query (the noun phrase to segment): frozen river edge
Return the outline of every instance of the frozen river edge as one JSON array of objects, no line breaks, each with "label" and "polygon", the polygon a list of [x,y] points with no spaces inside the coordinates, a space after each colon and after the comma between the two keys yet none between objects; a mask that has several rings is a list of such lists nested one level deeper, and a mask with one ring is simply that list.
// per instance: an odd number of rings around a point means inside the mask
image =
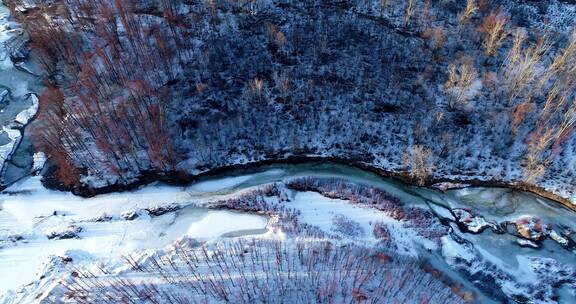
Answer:
[{"label": "frozen river edge", "polygon": [[[271,221],[261,215],[220,209],[216,210],[205,209],[211,202],[239,197],[245,193],[271,183],[279,183],[306,176],[315,176],[321,178],[341,178],[355,184],[376,187],[400,198],[411,205],[428,208],[440,219],[446,219],[453,233],[438,244],[411,236],[410,229],[398,228],[405,241],[396,245],[402,248],[400,255],[420,255],[421,245],[435,253],[441,248],[441,258],[454,262],[450,265],[461,271],[458,259],[464,258],[477,267],[476,272],[487,266],[481,263],[493,264],[512,277],[530,275],[531,280],[542,280],[537,266],[541,258],[552,259],[561,265],[574,261],[574,254],[551,241],[545,241],[540,249],[522,248],[512,235],[501,236],[488,230],[477,234],[468,234],[459,227],[455,211],[469,207],[474,218],[496,223],[515,222],[527,216],[538,216],[543,223],[575,230],[576,215],[533,195],[503,189],[467,188],[443,193],[424,188],[406,186],[391,179],[384,179],[372,173],[344,166],[321,164],[266,166],[249,174],[229,173],[218,177],[206,178],[185,187],[157,184],[146,186],[134,191],[99,195],[91,198],[81,198],[68,193],[45,189],[40,182],[40,177],[32,177],[15,184],[1,194],[0,228],[3,232],[5,248],[0,249],[0,264],[6,281],[0,284],[3,288],[16,288],[18,282],[34,281],[19,293],[8,293],[6,304],[21,296],[30,296],[30,291],[50,288],[44,284],[54,281],[32,278],[37,277],[51,277],[41,265],[56,258],[69,255],[81,264],[99,260],[109,264],[119,263],[118,256],[148,250],[157,251],[182,237],[208,242],[229,238],[242,238],[247,234],[256,237],[278,237],[278,233],[271,233]],[[389,221],[376,210],[371,211],[351,205],[344,201],[325,200],[321,195],[302,192],[289,199],[288,205],[300,210],[302,221],[332,234],[333,216],[340,214],[352,218],[367,235],[376,221]],[[508,282],[520,290],[506,292],[520,292],[524,285]],[[521,250],[518,259],[506,253]],[[444,271],[455,271],[445,265]],[[447,263],[436,258],[432,259],[439,263]],[[372,244],[367,238],[362,244]],[[21,276],[13,277],[17,269]]]}]

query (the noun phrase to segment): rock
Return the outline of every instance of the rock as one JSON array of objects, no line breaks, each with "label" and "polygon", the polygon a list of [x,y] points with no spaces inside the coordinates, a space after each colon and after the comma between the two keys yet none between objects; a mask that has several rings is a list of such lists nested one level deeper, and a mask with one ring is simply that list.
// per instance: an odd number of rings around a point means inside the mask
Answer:
[{"label": "rock", "polygon": [[203,243],[196,240],[187,236],[186,236],[178,240],[176,240],[173,244],[173,246],[176,246],[180,248],[190,248],[188,249],[196,248],[202,245]]},{"label": "rock", "polygon": [[79,238],[77,234],[81,232],[82,228],[78,226],[72,225],[70,225],[65,229],[61,231],[54,231],[50,232],[47,236],[48,239],[57,239],[55,240],[66,239]]},{"label": "rock", "polygon": [[39,172],[43,169],[46,162],[47,158],[44,152],[35,152],[33,155],[33,164],[32,168],[31,173],[41,173]]},{"label": "rock", "polygon": [[546,236],[545,231],[545,227],[542,223],[541,219],[537,217],[533,216],[523,216],[518,218],[514,223],[516,229],[519,235],[524,238],[536,242],[540,242],[544,240]]},{"label": "rock", "polygon": [[566,248],[576,248],[576,242],[574,236],[574,231],[573,231],[569,228],[563,228],[560,234],[561,234],[561,236],[568,240],[568,244]]},{"label": "rock", "polygon": [[122,212],[121,215],[122,218],[128,221],[131,221],[137,218],[138,216],[137,212],[131,211],[125,211],[127,212]]},{"label": "rock", "polygon": [[10,102],[9,97],[9,91],[5,89],[0,89],[0,109],[4,109],[9,103]]},{"label": "rock", "polygon": [[145,209],[152,216],[158,216],[171,212],[181,209],[181,206],[177,204],[170,204],[172,205],[152,207]]},{"label": "rock", "polygon": [[28,58],[30,51],[27,45],[29,39],[27,35],[20,29],[20,32],[10,38],[5,42],[5,46],[9,53],[10,57],[13,62],[20,62]]},{"label": "rock", "polygon": [[448,190],[456,189],[460,189],[465,188],[471,186],[468,184],[461,183],[445,182],[441,182],[439,183],[438,183],[431,185],[431,188],[439,190],[443,192],[445,192]]},{"label": "rock", "polygon": [[476,233],[474,234],[480,233],[486,229],[491,228],[494,232],[498,233],[502,233],[500,227],[495,223],[486,221],[483,216],[473,214],[471,210],[467,209],[459,208],[451,210],[459,226],[460,227],[467,232]]},{"label": "rock", "polygon": [[96,222],[108,222],[112,220],[113,219],[112,216],[109,215],[105,213],[103,213],[98,217],[93,220]]},{"label": "rock", "polygon": [[1,236],[0,237],[0,249],[7,247],[12,246],[19,242],[24,241],[24,237],[20,235],[16,234],[12,235],[10,235],[5,237]]},{"label": "rock", "polygon": [[576,248],[576,243],[571,236],[572,236],[573,232],[568,228],[564,227],[560,227],[562,231],[558,232],[553,229],[549,228],[548,236],[554,241],[566,249],[571,249]]},{"label": "rock", "polygon": [[12,235],[8,237],[8,241],[10,241],[14,243],[19,241],[24,240],[24,237],[20,235]]},{"label": "rock", "polygon": [[62,262],[67,263],[72,262],[73,260],[73,258],[69,256],[65,255],[67,256],[59,256]]},{"label": "rock", "polygon": [[9,95],[9,91],[6,89],[1,89],[0,92],[0,102],[3,103],[4,103],[7,98]]},{"label": "rock", "polygon": [[14,67],[18,70],[27,73],[36,77],[41,77],[39,72],[35,71],[35,69],[33,65],[32,65],[27,61],[20,61],[15,63],[14,62]]},{"label": "rock", "polygon": [[567,247],[569,243],[569,240],[558,234],[555,230],[551,230],[549,233],[550,238],[559,244],[564,247]]},{"label": "rock", "polygon": [[31,106],[17,114],[15,119],[14,120],[15,122],[20,124],[24,127],[30,120],[35,115],[36,115],[38,109],[39,103],[38,97],[34,94],[30,94],[29,98],[31,102]]},{"label": "rock", "polygon": [[35,2],[36,1],[30,0],[23,0],[15,7],[15,11],[16,10],[24,14],[25,14],[32,10],[38,9],[38,7]]},{"label": "rock", "polygon": [[540,247],[539,244],[536,243],[532,241],[525,239],[517,238],[516,241],[521,247],[531,248],[535,248],[536,249]]}]

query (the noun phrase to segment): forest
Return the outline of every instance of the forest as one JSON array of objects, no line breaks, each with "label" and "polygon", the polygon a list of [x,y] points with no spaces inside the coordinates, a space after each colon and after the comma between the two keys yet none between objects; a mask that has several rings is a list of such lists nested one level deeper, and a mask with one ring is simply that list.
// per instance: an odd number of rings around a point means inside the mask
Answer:
[{"label": "forest", "polygon": [[127,184],[149,171],[162,175],[184,172],[193,174],[222,166],[301,156],[313,156],[358,161],[387,171],[404,172],[420,185],[441,178],[481,179],[541,186],[570,196],[569,184],[574,182],[574,152],[576,36],[569,10],[564,15],[561,1],[544,5],[510,1],[305,1],[109,1],[105,0],[39,1],[31,8],[14,0],[7,3],[22,13],[19,17],[28,29],[32,52],[39,57],[47,73],[45,92],[40,97],[40,110],[32,131],[37,146],[50,155],[57,177],[65,186],[85,184],[95,187],[111,184]]}]

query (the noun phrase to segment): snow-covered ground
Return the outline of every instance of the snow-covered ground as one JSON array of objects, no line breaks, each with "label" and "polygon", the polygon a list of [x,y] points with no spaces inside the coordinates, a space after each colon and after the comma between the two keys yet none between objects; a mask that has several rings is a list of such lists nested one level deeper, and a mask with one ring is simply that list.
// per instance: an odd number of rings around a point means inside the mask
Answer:
[{"label": "snow-covered ground", "polygon": [[[104,195],[88,199],[79,198],[70,193],[47,190],[41,184],[39,176],[35,176],[9,187],[0,197],[0,292],[6,292],[32,280],[48,256],[62,254],[68,250],[81,250],[99,258],[117,258],[122,254],[144,249],[165,247],[177,239],[185,235],[201,240],[215,238],[228,233],[261,230],[255,233],[263,233],[267,223],[267,217],[226,211],[218,211],[194,206],[193,203],[199,203],[206,194],[216,190],[220,191],[225,190],[227,186],[217,187],[212,185],[204,190],[200,184],[187,188],[164,186],[150,186],[134,192]],[[48,239],[48,234],[66,232],[71,227],[78,227],[82,230],[65,239]],[[153,215],[162,207],[177,209],[160,215]],[[127,220],[133,213],[137,217]]]},{"label": "snow-covered ground", "polygon": [[[450,277],[462,280],[462,286],[483,302],[498,301],[521,295],[533,300],[550,301],[556,292],[561,295],[560,303],[566,302],[574,291],[574,281],[569,277],[574,274],[575,253],[548,238],[536,249],[520,247],[516,241],[521,239],[512,232],[498,235],[487,229],[479,234],[471,234],[458,230],[450,210],[454,208],[470,208],[474,214],[499,222],[516,220],[518,216],[542,216],[543,223],[552,224],[557,232],[573,228],[574,214],[531,195],[513,192],[503,194],[499,189],[471,188],[451,191],[446,194],[431,190],[404,186],[391,180],[381,179],[370,173],[342,166],[308,164],[265,167],[259,172],[226,175],[202,180],[187,187],[166,186],[159,184],[147,186],[135,191],[102,195],[91,198],[80,198],[69,193],[47,190],[42,187],[39,177],[32,177],[15,184],[0,194],[0,292],[4,294],[3,303],[27,302],[34,295],[52,290],[67,269],[101,263],[114,273],[126,268],[120,255],[161,254],[173,241],[184,238],[211,243],[233,238],[255,237],[261,239],[289,240],[298,236],[276,229],[281,226],[272,214],[258,214],[220,209],[208,209],[216,202],[234,199],[271,183],[278,183],[280,193],[264,199],[268,204],[282,206],[297,214],[298,224],[320,231],[325,239],[341,244],[352,243],[370,248],[380,248],[385,240],[388,255],[391,247],[397,257],[427,259]],[[363,203],[362,199],[354,203],[344,198],[329,198],[320,193],[296,191],[281,185],[308,175],[323,179],[341,179],[353,182],[341,185],[342,189],[359,184],[375,187],[400,198],[404,205],[402,215],[398,217],[385,208]],[[441,226],[439,218],[447,218],[450,231],[430,236],[420,225]],[[430,224],[417,216],[428,208],[438,214],[438,219],[425,217]],[[384,239],[376,231],[376,225],[386,226]],[[522,198],[521,206],[510,202],[509,196]],[[499,206],[492,208],[487,208],[488,200]],[[378,192],[358,192],[360,199],[367,193]],[[18,287],[29,283],[26,287],[18,292]],[[507,208],[506,214],[498,213]],[[552,287],[559,282],[561,287]]]},{"label": "snow-covered ground", "polygon": [[[262,172],[206,179],[185,188],[154,184],[132,192],[109,194],[86,199],[42,188],[39,177],[26,178],[0,194],[0,303],[35,302],[40,292],[49,295],[71,268],[100,265],[121,277],[128,271],[120,255],[167,257],[174,241],[200,241],[209,244],[248,236],[263,240],[290,240],[301,237],[278,229],[274,212],[266,214],[207,208],[206,203],[226,199],[234,199],[264,184],[280,182],[281,196],[265,198],[266,202],[292,209],[299,224],[339,245],[350,243],[375,249],[385,248],[387,254],[431,263],[452,278],[459,278],[464,289],[476,294],[477,301],[576,302],[575,214],[543,199],[530,195],[501,189],[469,188],[443,193],[401,185],[358,170],[332,165],[321,167],[304,165],[276,168]],[[320,157],[352,158],[381,169],[405,173],[402,155],[408,146],[422,142],[436,152],[438,158],[434,178],[498,180],[511,183],[520,180],[524,141],[520,136],[501,147],[508,136],[508,124],[492,125],[499,113],[508,109],[494,108],[494,117],[487,119],[484,107],[443,112],[445,99],[440,91],[444,66],[429,71],[433,77],[411,74],[425,71],[431,63],[420,58],[436,58],[425,42],[392,24],[400,22],[394,11],[383,17],[377,10],[360,6],[347,13],[344,24],[332,12],[301,34],[299,27],[281,24],[273,30],[288,36],[288,50],[260,49],[270,44],[252,31],[238,31],[242,19],[220,9],[216,13],[230,27],[219,34],[232,36],[231,45],[256,47],[243,54],[260,54],[252,59],[244,55],[239,59],[209,50],[206,56],[240,64],[234,73],[247,81],[264,74],[264,104],[257,103],[245,85],[232,81],[228,72],[195,66],[182,72],[185,78],[206,82],[209,89],[185,100],[175,100],[168,110],[174,136],[187,155],[178,168],[193,174],[222,166],[302,155]],[[11,59],[4,42],[23,33],[9,19],[7,8],[0,6],[0,162],[5,179],[5,163],[22,139],[21,130],[37,112],[36,77],[20,68]],[[334,198],[324,193],[291,190],[281,181],[308,175],[341,178],[384,190],[407,204],[391,211],[347,198]],[[574,139],[572,135],[540,185],[575,202],[573,182]],[[566,10],[555,0],[545,16],[556,16],[549,25],[566,33],[575,10]],[[303,46],[303,57],[289,58],[301,47],[291,44],[303,37],[315,43],[320,36],[324,50]],[[325,15],[326,11],[297,7],[289,20],[308,24],[308,13]],[[290,79],[291,93],[278,95],[275,91],[283,75]],[[447,45],[477,48],[463,37],[449,36]],[[273,70],[269,67],[290,67],[297,58],[301,71]],[[479,104],[496,99],[487,93],[472,103]],[[358,41],[337,46],[330,30],[338,31],[338,41]],[[254,62],[262,62],[261,72],[253,73]],[[463,33],[448,24],[444,24],[449,32]],[[284,7],[269,8],[271,13],[281,13]],[[211,46],[211,36],[198,38]],[[533,26],[540,24],[538,20],[522,20]],[[533,15],[523,6],[525,19]],[[358,77],[357,66],[368,76]],[[221,88],[222,83],[233,84],[231,88]],[[84,180],[93,182],[98,178],[89,176]],[[210,19],[195,24],[213,24]],[[229,108],[243,114],[236,117]],[[432,231],[436,225],[446,229]],[[392,69],[368,69],[383,66]],[[215,15],[201,14],[201,19]]]},{"label": "snow-covered ground", "polygon": [[[335,199],[327,198],[315,192],[296,192],[288,206],[297,209],[300,213],[300,219],[304,222],[317,227],[328,233],[333,233],[343,237],[353,237],[356,242],[373,246],[379,241],[374,235],[373,231],[375,223],[383,223],[389,228],[391,239],[395,240],[398,252],[399,253],[418,257],[417,248],[421,247],[436,249],[435,244],[431,241],[418,236],[414,230],[406,229],[402,229],[402,222],[394,219],[382,212],[376,212],[371,208],[366,206],[350,204],[346,201]],[[348,229],[351,225],[354,229]]]}]

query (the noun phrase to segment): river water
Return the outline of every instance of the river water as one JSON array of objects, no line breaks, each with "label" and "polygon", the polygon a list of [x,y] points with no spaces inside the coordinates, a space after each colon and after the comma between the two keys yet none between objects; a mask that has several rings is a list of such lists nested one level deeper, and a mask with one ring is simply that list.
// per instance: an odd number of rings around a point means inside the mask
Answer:
[{"label": "river water", "polygon": [[[11,56],[6,44],[25,36],[22,29],[15,23],[10,20],[10,10],[0,3],[0,165],[2,177],[0,181],[0,186],[8,184],[26,175],[31,170],[33,150],[30,143],[26,138],[22,138],[23,119],[31,117],[36,110],[37,93],[41,91],[42,87],[40,80],[38,66],[33,60],[18,58]],[[10,159],[9,163],[5,159]]]},{"label": "river water", "polygon": [[[137,250],[162,248],[184,235],[206,240],[224,236],[264,233],[267,220],[261,216],[224,211],[207,210],[202,207],[203,202],[226,197],[259,185],[304,176],[338,177],[383,189],[399,197],[408,204],[432,208],[440,214],[448,214],[442,208],[468,207],[489,220],[497,221],[512,220],[524,215],[539,216],[544,222],[576,230],[576,214],[558,204],[531,194],[499,188],[470,188],[449,191],[445,193],[425,188],[415,187],[359,169],[331,163],[305,163],[296,165],[273,165],[244,170],[238,170],[203,179],[186,187],[182,187],[153,184],[131,192],[105,194],[92,198],[80,198],[69,193],[47,190],[41,185],[39,177],[30,177],[16,183],[0,195],[0,237],[19,235],[25,239],[0,250],[0,292],[15,288],[31,280],[47,256],[73,250],[85,251],[98,258],[113,258],[121,254]],[[472,234],[459,231],[456,225],[451,224],[455,235],[471,242],[484,260],[489,261],[514,277],[536,278],[534,272],[526,267],[526,261],[531,258],[549,258],[568,265],[576,265],[576,255],[553,241],[546,240],[539,249],[522,248],[517,245],[514,236],[497,234],[487,230],[480,234]],[[122,212],[174,203],[187,207],[158,217],[147,217],[132,221],[124,221],[118,218]],[[83,228],[79,239],[63,240],[46,240],[46,234],[57,227],[65,227],[71,223]],[[466,282],[467,276],[450,268],[439,253],[422,252],[430,259],[430,263],[464,282],[464,286],[474,290],[473,284]],[[574,296],[563,287],[558,290],[562,298],[572,300]],[[111,216],[116,220],[99,222],[94,219],[105,214]],[[9,276],[17,271],[21,274],[16,278]],[[451,254],[462,255],[466,253],[456,251]]]}]

